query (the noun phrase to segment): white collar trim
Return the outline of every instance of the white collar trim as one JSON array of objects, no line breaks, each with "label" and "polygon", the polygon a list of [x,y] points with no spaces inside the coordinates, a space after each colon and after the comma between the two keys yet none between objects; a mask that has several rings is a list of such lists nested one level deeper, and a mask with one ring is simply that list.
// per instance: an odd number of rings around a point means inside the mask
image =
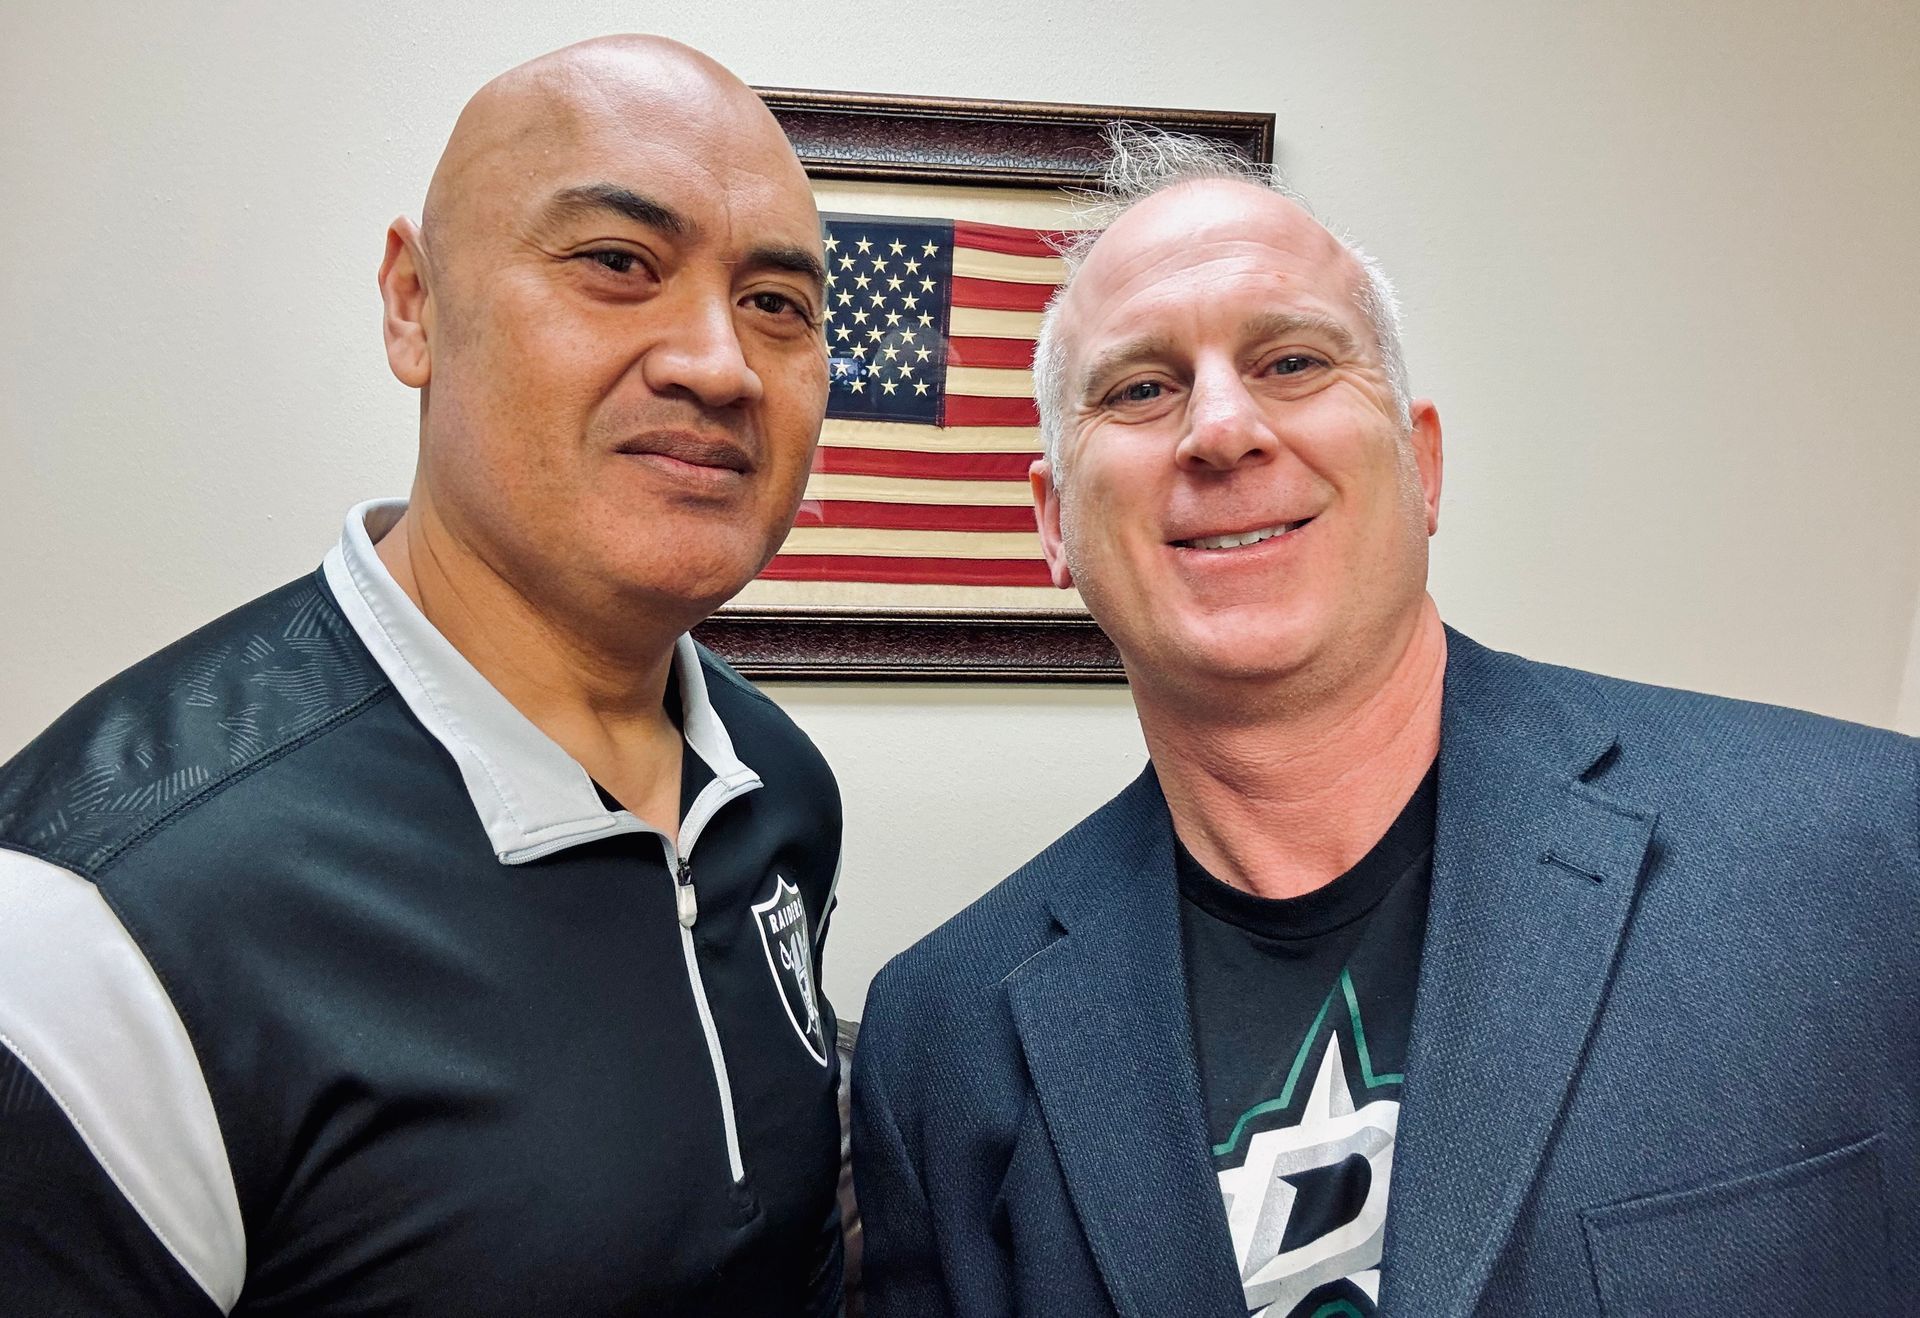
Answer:
[{"label": "white collar trim", "polygon": [[[516,865],[594,838],[659,829],[624,810],[607,810],[586,770],[516,708],[431,624],[394,580],[374,550],[374,538],[387,532],[407,508],[404,499],[361,502],[348,513],[339,543],[327,555],[322,568],[340,609],[417,719],[455,760],[475,809],[501,862]],[[703,822],[724,799],[762,785],[757,774],[738,759],[727,731],[711,704],[702,667],[690,636],[676,640],[674,662],[681,699],[685,741],[716,774],[689,811],[687,825]],[[683,827],[682,848],[691,850],[690,830]]]}]

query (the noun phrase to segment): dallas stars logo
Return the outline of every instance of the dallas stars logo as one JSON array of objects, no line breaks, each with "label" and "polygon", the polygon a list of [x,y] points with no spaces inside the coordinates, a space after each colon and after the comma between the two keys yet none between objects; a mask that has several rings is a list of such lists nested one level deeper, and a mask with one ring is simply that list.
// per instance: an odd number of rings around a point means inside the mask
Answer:
[{"label": "dallas stars logo", "polygon": [[[1286,1318],[1319,1287],[1344,1279],[1376,1304],[1399,1102],[1388,1098],[1355,1107],[1338,1032],[1329,1031],[1325,1051],[1295,1124],[1261,1131],[1248,1139],[1242,1164],[1217,1172],[1249,1311],[1272,1318]],[[1216,1156],[1229,1155],[1250,1118],[1291,1106],[1292,1090],[1330,1008],[1344,989],[1364,1080],[1370,1087],[1400,1081],[1400,1075],[1374,1076],[1351,980],[1344,972],[1302,1043],[1282,1098],[1249,1111],[1226,1144],[1215,1149]],[[1334,1226],[1326,1227],[1328,1200],[1359,1197],[1356,1159],[1365,1161],[1365,1189],[1357,1212],[1343,1207]],[[1339,1299],[1321,1306],[1313,1318],[1372,1313]]]}]

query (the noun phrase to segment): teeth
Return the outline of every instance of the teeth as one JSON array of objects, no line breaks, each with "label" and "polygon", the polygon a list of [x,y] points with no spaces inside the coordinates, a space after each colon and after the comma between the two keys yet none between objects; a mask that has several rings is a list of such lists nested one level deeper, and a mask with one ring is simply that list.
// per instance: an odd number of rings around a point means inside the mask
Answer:
[{"label": "teeth", "polygon": [[1295,529],[1305,522],[1294,522],[1244,533],[1219,536],[1203,537],[1177,543],[1187,547],[1211,550],[1234,548],[1261,542]]}]

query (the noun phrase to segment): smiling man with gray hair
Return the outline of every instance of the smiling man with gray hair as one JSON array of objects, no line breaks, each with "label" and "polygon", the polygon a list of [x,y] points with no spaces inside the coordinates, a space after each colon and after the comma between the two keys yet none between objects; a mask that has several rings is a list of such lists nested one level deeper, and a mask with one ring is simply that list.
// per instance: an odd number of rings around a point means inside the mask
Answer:
[{"label": "smiling man with gray hair", "polygon": [[1116,134],[1109,205],[1076,246],[1037,345],[1036,383],[1047,452],[1031,474],[1042,540],[1057,585],[1076,586],[1124,659],[1152,764],[1133,785],[874,980],[855,1071],[854,1137],[872,1314],[1467,1318],[1920,1311],[1915,1109],[1920,1093],[1920,743],[1800,713],[1619,682],[1494,652],[1445,627],[1426,589],[1428,541],[1438,528],[1443,448],[1435,404],[1409,395],[1391,285],[1264,173],[1185,138],[1127,130]]}]

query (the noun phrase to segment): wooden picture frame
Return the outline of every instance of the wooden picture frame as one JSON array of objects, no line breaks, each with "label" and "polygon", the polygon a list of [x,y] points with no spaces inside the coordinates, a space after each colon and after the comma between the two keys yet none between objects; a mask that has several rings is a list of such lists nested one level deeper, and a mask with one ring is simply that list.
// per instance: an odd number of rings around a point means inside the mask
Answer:
[{"label": "wooden picture frame", "polygon": [[[823,213],[834,211],[833,189],[866,187],[892,198],[919,191],[957,211],[1020,197],[1022,204],[1065,203],[1072,189],[1097,181],[1104,132],[1110,123],[1125,121],[1201,136],[1228,146],[1257,163],[1272,162],[1275,119],[1271,114],[936,98],[764,88],[757,90],[782,125],[819,192]],[[695,635],[750,678],[807,680],[1124,681],[1124,674],[1111,642],[1082,608],[904,605],[882,599],[837,599],[830,605],[756,602],[749,591],[695,630]],[[936,215],[945,211],[918,209],[902,213]]]}]

